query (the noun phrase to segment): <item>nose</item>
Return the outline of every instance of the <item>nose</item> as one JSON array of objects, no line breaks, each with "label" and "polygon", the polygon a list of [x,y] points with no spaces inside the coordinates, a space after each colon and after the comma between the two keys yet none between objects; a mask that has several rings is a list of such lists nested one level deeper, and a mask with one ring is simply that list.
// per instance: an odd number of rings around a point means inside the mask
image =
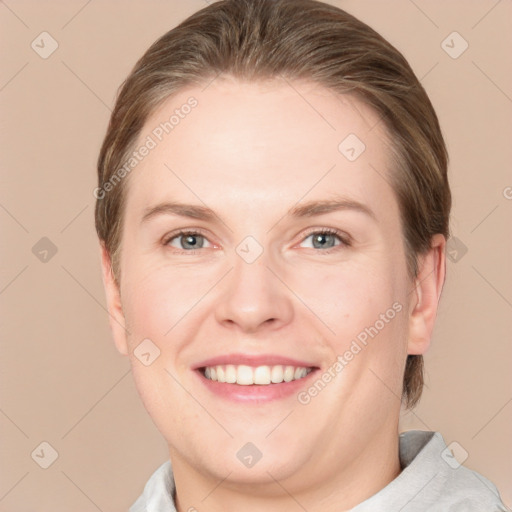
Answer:
[{"label": "nose", "polygon": [[215,312],[217,321],[227,327],[236,328],[245,333],[252,333],[267,329],[274,330],[280,328],[290,322],[293,316],[292,292],[285,285],[270,260],[265,251],[255,261],[250,264],[237,254],[234,255],[234,264],[233,268],[226,277],[223,290],[219,297]]}]

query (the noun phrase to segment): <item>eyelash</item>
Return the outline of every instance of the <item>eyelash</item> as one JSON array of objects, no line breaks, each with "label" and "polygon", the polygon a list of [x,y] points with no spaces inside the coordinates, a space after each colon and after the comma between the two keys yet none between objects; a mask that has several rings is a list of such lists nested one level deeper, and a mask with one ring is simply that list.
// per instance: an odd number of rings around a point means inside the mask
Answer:
[{"label": "eyelash", "polygon": [[[319,249],[317,250],[325,254],[329,254],[344,247],[350,247],[352,243],[350,236],[334,228],[313,228],[307,231],[307,232],[302,240],[303,241],[312,235],[317,234],[337,236],[341,243],[328,249]],[[207,238],[204,232],[200,229],[189,230],[183,229],[169,234],[162,240],[162,244],[166,246],[173,240],[181,236],[190,235],[194,236],[199,235]],[[186,250],[173,248],[174,251],[178,253],[185,253],[193,255],[197,253],[201,248],[194,250]]]}]

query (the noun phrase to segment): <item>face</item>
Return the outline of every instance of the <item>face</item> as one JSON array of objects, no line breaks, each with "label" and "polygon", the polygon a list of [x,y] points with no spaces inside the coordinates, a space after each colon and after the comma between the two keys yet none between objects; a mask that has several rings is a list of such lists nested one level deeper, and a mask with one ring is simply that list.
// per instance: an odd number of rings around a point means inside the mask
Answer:
[{"label": "face", "polygon": [[[138,147],[151,139],[154,143],[129,176],[122,237],[120,295],[107,283],[117,349],[129,355],[137,388],[148,412],[167,441],[175,470],[198,471],[218,480],[230,473],[231,483],[268,483],[268,471],[277,479],[291,483],[323,481],[334,473],[363,463],[397,430],[403,370],[407,353],[422,353],[427,336],[417,293],[407,274],[398,205],[388,181],[391,169],[387,136],[377,114],[352,96],[335,94],[317,85],[296,82],[245,83],[223,77],[204,88],[189,88],[167,100],[149,119],[139,139]],[[175,113],[179,119],[166,134],[161,125]],[[193,108],[182,108],[192,96],[197,102]]]}]

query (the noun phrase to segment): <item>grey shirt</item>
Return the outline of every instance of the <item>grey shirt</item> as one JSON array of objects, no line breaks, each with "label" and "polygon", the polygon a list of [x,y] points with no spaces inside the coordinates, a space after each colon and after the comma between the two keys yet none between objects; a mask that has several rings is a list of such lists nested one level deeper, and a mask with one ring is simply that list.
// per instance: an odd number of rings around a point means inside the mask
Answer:
[{"label": "grey shirt", "polygon": [[[352,509],[352,512],[503,512],[510,511],[502,502],[495,486],[482,475],[459,464],[445,443],[440,433],[427,431],[412,430],[399,435],[399,454],[402,471],[394,480],[374,495]],[[176,512],[173,496],[175,489],[171,465],[169,459],[157,469],[146,484],[143,493],[132,506],[128,512]]]}]

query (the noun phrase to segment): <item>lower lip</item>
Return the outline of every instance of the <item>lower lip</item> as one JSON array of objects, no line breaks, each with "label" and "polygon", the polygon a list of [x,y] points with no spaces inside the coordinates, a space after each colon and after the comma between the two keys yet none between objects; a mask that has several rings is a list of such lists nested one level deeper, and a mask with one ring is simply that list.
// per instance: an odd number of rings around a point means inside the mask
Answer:
[{"label": "lower lip", "polygon": [[222,383],[208,379],[198,370],[196,372],[200,379],[210,392],[225,399],[238,402],[251,403],[257,403],[268,402],[280,399],[288,398],[292,395],[296,395],[301,391],[308,387],[309,382],[317,372],[315,368],[304,378],[287,382],[283,382],[278,384],[260,385],[240,385],[236,384]]}]

